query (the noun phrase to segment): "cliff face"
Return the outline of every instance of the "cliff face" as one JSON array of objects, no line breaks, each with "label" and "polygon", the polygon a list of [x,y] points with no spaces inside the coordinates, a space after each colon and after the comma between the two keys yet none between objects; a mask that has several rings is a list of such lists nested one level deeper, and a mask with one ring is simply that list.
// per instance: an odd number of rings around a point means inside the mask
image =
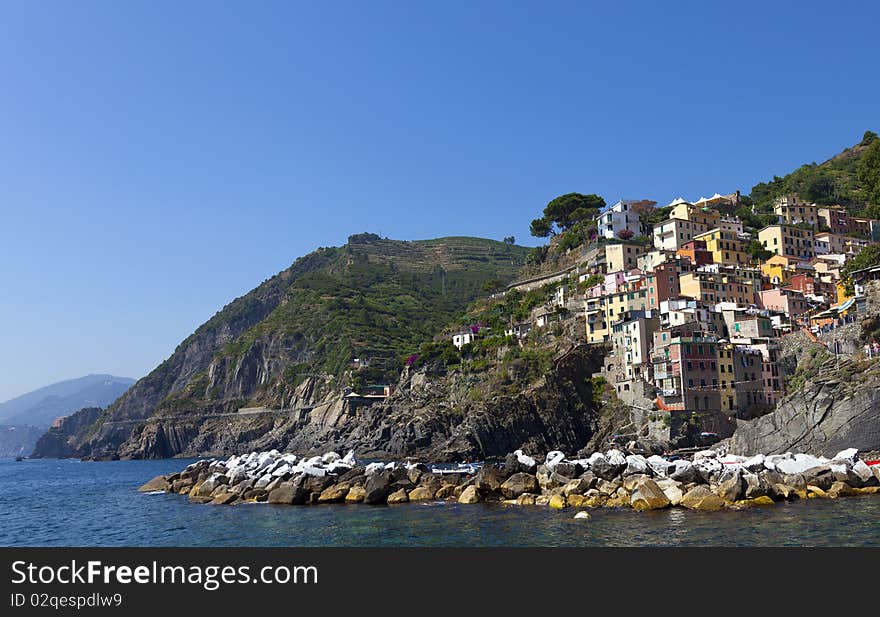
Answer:
[{"label": "cliff face", "polygon": [[[414,457],[434,461],[472,460],[504,455],[520,447],[536,453],[557,449],[575,453],[594,436],[599,420],[590,377],[601,365],[600,350],[581,345],[558,354],[551,369],[537,382],[521,393],[496,396],[475,402],[469,394],[479,377],[453,372],[436,371],[431,367],[403,375],[397,392],[383,402],[366,406],[333,395],[315,405],[312,410],[206,418],[172,422],[153,421],[137,427],[118,451],[122,457],[155,458],[183,455],[225,455],[255,450],[279,449],[302,453],[355,450],[363,457]],[[314,384],[303,383],[299,395],[305,397]]]},{"label": "cliff face", "polygon": [[82,435],[103,413],[102,408],[85,408],[61,420],[59,425],[51,428],[37,440],[32,457],[37,458],[70,458],[80,456],[82,444]]},{"label": "cliff face", "polygon": [[[266,415],[240,419],[230,415],[242,407],[294,408],[318,404],[341,388],[337,379],[348,369],[354,357],[380,357],[388,374],[395,375],[403,356],[434,335],[472,301],[483,294],[486,283],[510,280],[523,264],[528,249],[478,238],[450,238],[413,242],[386,240],[369,233],[351,237],[344,247],[323,248],[305,256],[246,295],[231,302],[178,346],[171,356],[90,423],[65,434],[65,456],[161,456],[223,449],[234,442],[241,444],[274,439],[289,429],[290,420]],[[60,450],[56,441],[49,440],[35,449],[36,456],[51,456]]]}]

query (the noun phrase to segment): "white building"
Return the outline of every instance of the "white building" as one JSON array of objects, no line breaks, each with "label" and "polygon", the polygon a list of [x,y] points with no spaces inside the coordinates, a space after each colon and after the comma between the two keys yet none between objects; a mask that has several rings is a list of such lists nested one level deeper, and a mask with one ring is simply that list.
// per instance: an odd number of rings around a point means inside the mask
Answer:
[{"label": "white building", "polygon": [[468,344],[472,343],[476,340],[477,336],[472,330],[465,330],[453,335],[452,340],[455,347],[459,349]]},{"label": "white building", "polygon": [[664,221],[656,225],[653,230],[653,240],[655,248],[662,251],[676,251],[684,244],[692,240],[696,236],[709,231],[707,224],[697,222],[684,219],[672,218]]},{"label": "white building", "polygon": [[597,224],[598,232],[599,236],[611,239],[619,237],[619,233],[625,229],[630,230],[633,234],[633,238],[642,235],[642,229],[640,219],[637,213],[632,211],[632,205],[639,202],[635,200],[619,200],[619,201],[604,208],[600,211],[595,220]]}]

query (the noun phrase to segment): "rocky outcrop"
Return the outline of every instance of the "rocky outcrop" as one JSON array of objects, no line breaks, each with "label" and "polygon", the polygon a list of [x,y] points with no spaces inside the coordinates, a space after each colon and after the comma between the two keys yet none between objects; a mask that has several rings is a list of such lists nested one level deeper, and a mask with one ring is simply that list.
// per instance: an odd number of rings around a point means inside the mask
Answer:
[{"label": "rocky outcrop", "polygon": [[[157,419],[130,428],[130,436],[116,448],[121,458],[164,458],[178,456],[226,456],[244,450],[276,450],[309,453],[355,450],[373,458],[419,458],[433,462],[471,460],[501,457],[516,449],[544,452],[558,450],[576,451],[591,439],[599,421],[599,410],[595,408],[590,376],[601,363],[600,349],[582,345],[561,351],[549,372],[537,383],[523,391],[474,402],[469,395],[472,380],[470,376],[429,367],[414,372],[405,371],[396,393],[386,401],[367,405],[353,404],[337,395],[316,403],[313,408],[276,413],[212,415],[174,418],[167,422]],[[306,380],[299,390],[313,387]]]},{"label": "rocky outcrop", "polygon": [[[485,282],[511,279],[523,263],[529,249],[480,238],[449,238],[412,242],[388,240],[372,234],[353,235],[345,246],[318,249],[223,308],[179,345],[171,356],[132,387],[95,422],[71,435],[67,452],[75,456],[137,458],[229,452],[250,448],[269,448],[303,435],[296,443],[298,448],[313,438],[332,439],[330,433],[352,431],[338,427],[342,405],[331,400],[352,359],[378,349],[393,368],[399,356],[416,350],[483,293]],[[312,410],[306,418],[292,412],[283,417],[236,418],[239,407],[264,406],[275,409]],[[37,451],[39,456],[50,456],[58,450]],[[320,447],[320,441],[304,446],[308,449]]]},{"label": "rocky outcrop", "polygon": [[859,361],[828,356],[798,390],[781,401],[774,412],[750,421],[738,420],[736,430],[731,438],[720,445],[733,451],[747,454],[807,451],[829,456],[847,447],[855,447],[862,451],[880,451],[880,364],[877,360]]},{"label": "rocky outcrop", "polygon": [[83,409],[61,420],[58,425],[51,428],[39,438],[34,447],[33,458],[71,458],[81,456],[82,441],[87,438],[87,431],[104,412],[101,408],[92,407]]},{"label": "rocky outcrop", "polygon": [[[144,492],[171,492],[188,495],[192,502],[219,505],[259,502],[281,505],[362,503],[372,505],[448,500],[464,504],[499,501],[512,505],[544,505],[557,510],[586,507],[629,507],[641,511],[679,506],[694,510],[713,511],[771,505],[778,501],[817,498],[835,498],[880,493],[880,466],[870,466],[860,460],[856,448],[839,452],[831,459],[803,454],[769,455],[761,458],[718,454],[715,450],[696,452],[692,461],[678,460],[664,467],[639,455],[614,450],[581,459],[566,459],[562,452],[550,452],[533,474],[521,471],[523,455],[509,457],[505,466],[483,465],[475,472],[472,466],[438,469],[419,464],[390,462],[361,465],[352,452],[341,458],[334,452],[307,458],[273,451],[237,456],[224,460],[203,460],[186,467],[182,472],[156,477],[139,488]],[[609,479],[598,478],[593,469],[596,462],[626,460],[631,473],[624,470]],[[693,468],[695,481],[684,483],[671,477],[685,467]]]}]

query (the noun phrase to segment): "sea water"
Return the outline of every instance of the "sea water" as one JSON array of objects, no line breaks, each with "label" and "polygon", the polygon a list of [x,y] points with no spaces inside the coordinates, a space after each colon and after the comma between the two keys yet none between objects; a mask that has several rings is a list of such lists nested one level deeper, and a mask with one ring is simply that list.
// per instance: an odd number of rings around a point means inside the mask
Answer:
[{"label": "sea water", "polygon": [[376,506],[359,505],[281,506],[262,504],[219,506],[192,504],[184,495],[139,493],[136,488],[153,477],[182,469],[189,460],[82,462],[74,460],[26,460],[0,459],[0,546],[834,546],[880,546],[880,496],[864,496],[831,500],[796,501],[740,511],[698,512],[678,508],[642,513],[627,509],[592,509],[590,520],[574,520],[575,509],[553,510],[545,506],[511,506],[500,504],[461,505],[445,502]]}]

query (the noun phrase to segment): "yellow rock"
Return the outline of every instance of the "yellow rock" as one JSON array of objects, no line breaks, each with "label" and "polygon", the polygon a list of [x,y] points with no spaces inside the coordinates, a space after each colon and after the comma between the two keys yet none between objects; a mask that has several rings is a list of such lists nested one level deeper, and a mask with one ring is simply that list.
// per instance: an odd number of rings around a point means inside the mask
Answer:
[{"label": "yellow rock", "polygon": [[519,496],[516,500],[516,503],[520,505],[536,505],[536,497],[534,494],[524,493]]},{"label": "yellow rock", "polygon": [[562,509],[566,507],[566,498],[562,495],[553,495],[549,500],[548,504],[550,508],[558,509]]},{"label": "yellow rock", "polygon": [[760,506],[765,505],[773,505],[776,503],[768,496],[760,496],[752,499],[746,500],[750,505]]},{"label": "yellow rock", "polygon": [[577,508],[583,506],[588,499],[582,495],[576,494],[570,494],[567,498],[567,502],[569,506]]},{"label": "yellow rock", "polygon": [[475,487],[472,485],[465,488],[458,499],[458,502],[464,504],[469,504],[478,503],[480,500],[479,494],[477,492]]},{"label": "yellow rock", "polygon": [[362,486],[352,486],[349,490],[347,496],[346,494],[345,501],[348,503],[359,503],[363,502],[365,495],[365,488]]},{"label": "yellow rock", "polygon": [[428,487],[421,486],[414,489],[410,492],[408,496],[410,501],[418,501],[433,500],[435,497],[435,493]]},{"label": "yellow rock", "polygon": [[859,494],[868,494],[872,495],[880,493],[880,486],[875,486],[871,487],[865,487],[857,489],[852,489]]},{"label": "yellow rock", "polygon": [[807,485],[807,498],[828,498],[827,493],[819,487],[812,485]]}]

